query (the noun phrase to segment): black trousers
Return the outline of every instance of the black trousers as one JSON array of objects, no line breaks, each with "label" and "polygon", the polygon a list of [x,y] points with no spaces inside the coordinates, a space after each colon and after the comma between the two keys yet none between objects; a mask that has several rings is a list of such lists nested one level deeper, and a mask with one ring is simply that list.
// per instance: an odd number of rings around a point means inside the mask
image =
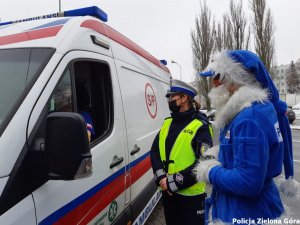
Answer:
[{"label": "black trousers", "polygon": [[162,199],[164,207],[164,211],[167,225],[205,225],[205,201],[206,193],[200,195],[194,196],[185,196],[174,193],[171,197],[168,193],[164,191],[162,195]]}]

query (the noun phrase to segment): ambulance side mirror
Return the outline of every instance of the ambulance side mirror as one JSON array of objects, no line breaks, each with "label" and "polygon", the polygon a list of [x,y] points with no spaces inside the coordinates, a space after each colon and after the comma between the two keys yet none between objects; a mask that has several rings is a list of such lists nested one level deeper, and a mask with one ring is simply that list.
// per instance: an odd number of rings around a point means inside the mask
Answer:
[{"label": "ambulance side mirror", "polygon": [[85,121],[81,115],[77,113],[67,112],[53,112],[47,118],[46,130],[45,147],[45,153],[48,170],[48,178],[51,180],[72,180],[91,176],[92,172],[92,156],[90,150]]}]

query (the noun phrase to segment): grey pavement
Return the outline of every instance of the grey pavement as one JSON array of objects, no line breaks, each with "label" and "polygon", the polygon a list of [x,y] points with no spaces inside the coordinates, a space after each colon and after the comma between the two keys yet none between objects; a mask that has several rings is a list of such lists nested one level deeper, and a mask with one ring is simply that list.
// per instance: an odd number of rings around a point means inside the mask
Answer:
[{"label": "grey pavement", "polygon": [[157,203],[157,204],[155,208],[149,217],[145,224],[146,225],[166,225],[163,209],[163,206],[161,200]]},{"label": "grey pavement", "polygon": [[294,120],[292,124],[290,124],[291,129],[294,130],[300,130],[300,119],[295,119],[297,120]]}]

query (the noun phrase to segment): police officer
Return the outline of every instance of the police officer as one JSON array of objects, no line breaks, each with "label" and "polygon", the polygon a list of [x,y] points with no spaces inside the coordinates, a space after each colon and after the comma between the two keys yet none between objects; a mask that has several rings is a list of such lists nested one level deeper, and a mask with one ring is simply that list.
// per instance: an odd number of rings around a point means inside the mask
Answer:
[{"label": "police officer", "polygon": [[197,183],[193,171],[195,165],[198,158],[202,156],[206,149],[212,147],[212,128],[205,115],[199,111],[200,105],[193,99],[197,94],[196,89],[190,85],[180,80],[173,80],[171,86],[166,95],[171,113],[171,117],[165,119],[160,131],[157,135],[153,143],[150,154],[152,166],[155,177],[155,181],[157,185],[162,191],[162,199],[164,207],[164,211],[167,225],[194,225],[204,224],[204,206],[206,194],[205,193],[205,182]]}]

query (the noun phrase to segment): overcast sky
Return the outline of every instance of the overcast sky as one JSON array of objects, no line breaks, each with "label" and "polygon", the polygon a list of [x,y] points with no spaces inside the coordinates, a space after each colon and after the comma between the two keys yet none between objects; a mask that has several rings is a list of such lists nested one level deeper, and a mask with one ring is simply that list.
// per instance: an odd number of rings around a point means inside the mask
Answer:
[{"label": "overcast sky", "polygon": [[[195,73],[192,63],[192,56],[190,32],[195,26],[195,17],[199,14],[200,8],[199,0],[61,0],[61,4],[62,10],[68,10],[87,6],[96,5],[108,13],[108,24],[141,46],[158,59],[166,59],[168,62],[168,66],[174,78],[179,78],[180,74],[180,68],[177,64],[172,64],[171,60],[176,61],[181,66],[182,72],[182,79],[186,81],[192,81]],[[276,60],[278,65],[283,64],[288,64],[291,60],[295,61],[300,58],[300,0],[266,0],[272,11],[274,21],[276,28],[275,36],[276,48]],[[0,17],[2,22],[57,12],[59,9],[59,0],[0,0]],[[218,22],[226,10],[228,12],[228,4],[229,0],[208,0],[207,4]],[[248,0],[243,0],[245,10],[249,10]]]}]

